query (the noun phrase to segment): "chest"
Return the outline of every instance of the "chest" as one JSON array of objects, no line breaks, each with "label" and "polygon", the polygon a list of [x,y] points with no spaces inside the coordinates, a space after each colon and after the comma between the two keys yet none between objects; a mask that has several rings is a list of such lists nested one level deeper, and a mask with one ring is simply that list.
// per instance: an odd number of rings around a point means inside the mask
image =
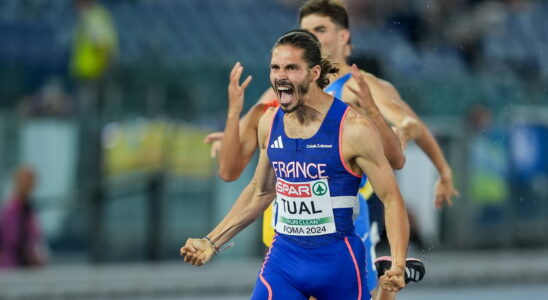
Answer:
[{"label": "chest", "polygon": [[320,128],[323,121],[317,120],[319,121],[313,121],[306,124],[300,124],[299,122],[285,118],[283,121],[284,125],[285,133],[289,138],[296,139],[309,139],[316,135]]}]

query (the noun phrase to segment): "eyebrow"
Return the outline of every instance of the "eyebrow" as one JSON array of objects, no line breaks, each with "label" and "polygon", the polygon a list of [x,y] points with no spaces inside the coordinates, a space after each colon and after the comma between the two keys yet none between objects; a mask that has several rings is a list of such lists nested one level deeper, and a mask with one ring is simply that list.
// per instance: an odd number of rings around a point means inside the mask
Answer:
[{"label": "eyebrow", "polygon": [[320,25],[315,27],[312,29],[315,31],[322,29],[324,29],[328,28],[324,25]]}]

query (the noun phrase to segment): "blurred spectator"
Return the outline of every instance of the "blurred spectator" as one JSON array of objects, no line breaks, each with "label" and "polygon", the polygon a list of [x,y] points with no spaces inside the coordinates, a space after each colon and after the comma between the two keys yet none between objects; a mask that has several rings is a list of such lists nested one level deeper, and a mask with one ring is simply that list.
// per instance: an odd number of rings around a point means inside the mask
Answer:
[{"label": "blurred spectator", "polygon": [[71,71],[74,77],[79,79],[90,80],[97,79],[103,76],[112,62],[117,52],[117,33],[110,13],[100,4],[94,0],[75,0],[76,9],[79,15],[74,35],[73,50],[71,61]]},{"label": "blurred spectator", "polygon": [[72,54],[70,65],[71,74],[77,81],[77,99],[80,113],[88,114],[100,110],[104,102],[106,86],[106,78],[111,68],[118,51],[118,40],[116,28],[111,15],[107,9],[95,0],[74,0],[78,17],[73,39]]},{"label": "blurred spectator", "polygon": [[15,187],[13,194],[4,205],[0,215],[0,269],[5,269],[19,267],[39,266],[45,264],[47,255],[46,245],[41,232],[40,226],[32,205],[31,196],[35,182],[35,173],[30,167],[22,166],[16,172],[14,177]]},{"label": "blurred spectator", "polygon": [[62,81],[59,77],[50,77],[44,84],[35,94],[22,98],[20,104],[20,111],[22,115],[31,117],[50,116],[64,117],[69,115],[72,109],[70,96],[65,91]]},{"label": "blurred spectator", "polygon": [[486,106],[482,104],[475,104],[470,110],[468,114],[469,138],[469,151],[470,159],[469,163],[470,169],[469,182],[471,201],[477,205],[478,221],[484,224],[496,224],[502,221],[503,216],[504,204],[508,199],[510,194],[509,183],[508,145],[505,131],[497,128],[493,124],[493,118],[491,110]]},{"label": "blurred spectator", "polygon": [[472,68],[476,68],[478,64],[484,60],[481,42],[486,33],[495,31],[501,26],[505,13],[505,9],[504,4],[497,1],[485,1],[483,2],[473,3],[473,5],[460,10],[454,13],[454,21],[447,24],[444,33],[447,43],[459,50],[467,64]]},{"label": "blurred spectator", "polygon": [[[75,97],[77,101],[80,131],[79,138],[80,158],[79,173],[79,184],[88,187],[87,195],[93,204],[92,213],[91,237],[100,237],[101,230],[102,210],[105,193],[101,184],[103,173],[103,164],[101,138],[101,129],[103,125],[104,110],[106,102],[109,98],[108,89],[111,85],[111,71],[118,49],[118,40],[117,33],[113,19],[109,11],[96,0],[74,0],[75,5],[78,15],[74,36],[71,64],[71,74],[76,81],[77,93]],[[98,262],[101,258],[101,252],[99,238],[95,238],[95,242],[92,245],[92,260]]]}]

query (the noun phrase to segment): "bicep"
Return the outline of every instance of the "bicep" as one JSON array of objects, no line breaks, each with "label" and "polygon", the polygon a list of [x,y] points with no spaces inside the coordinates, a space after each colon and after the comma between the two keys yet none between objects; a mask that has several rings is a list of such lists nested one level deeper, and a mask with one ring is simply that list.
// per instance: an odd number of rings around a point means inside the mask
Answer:
[{"label": "bicep", "polygon": [[367,176],[374,190],[384,202],[384,196],[398,189],[395,176],[393,170],[384,154],[379,133],[373,128],[368,128],[367,133],[369,138],[365,141],[362,139],[355,139],[355,147],[357,154],[358,153],[355,159],[357,165]]},{"label": "bicep", "polygon": [[271,108],[262,117],[259,122],[257,138],[257,142],[260,150],[259,159],[253,181],[256,183],[257,193],[261,195],[274,193],[275,189],[275,183],[276,177],[272,166],[267,154],[268,139],[270,131],[270,124],[275,112]]},{"label": "bicep", "polygon": [[261,105],[255,105],[242,119],[240,125],[240,146],[243,160],[246,165],[251,159],[256,150],[258,145],[257,140],[257,130],[259,121],[264,112]]},{"label": "bicep", "polygon": [[255,174],[253,179],[256,184],[256,195],[262,196],[268,194],[273,194],[275,191],[275,183],[276,179],[275,174],[269,159],[266,153],[266,149],[261,149],[258,163]]}]

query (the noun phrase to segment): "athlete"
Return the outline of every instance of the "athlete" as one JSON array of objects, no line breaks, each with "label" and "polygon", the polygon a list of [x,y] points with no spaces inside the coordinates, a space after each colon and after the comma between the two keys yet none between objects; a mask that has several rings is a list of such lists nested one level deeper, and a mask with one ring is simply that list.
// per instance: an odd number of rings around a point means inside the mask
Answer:
[{"label": "athlete", "polygon": [[[383,288],[394,293],[405,286],[404,270],[409,231],[409,226],[405,206],[398,189],[393,171],[383,152],[381,139],[374,124],[338,99],[322,91],[329,81],[327,77],[334,69],[327,60],[321,58],[320,44],[308,34],[300,32],[290,32],[279,39],[273,48],[270,77],[272,86],[280,100],[280,109],[269,108],[258,124],[259,162],[252,181],[244,190],[229,213],[214,230],[202,239],[188,239],[180,254],[192,265],[201,265],[209,261],[219,248],[254,220],[276,198],[276,236],[266,257],[251,299],[307,299],[311,296],[321,299],[371,299],[365,289],[365,249],[361,240],[354,232],[352,216],[361,177],[367,174],[371,183],[384,205],[386,226],[392,259],[391,267],[383,276]],[[241,69],[236,66],[231,73],[229,92],[242,98],[250,77],[240,86]]]},{"label": "athlete", "polygon": [[[299,20],[301,27],[309,30],[320,39],[324,56],[328,55],[343,69],[337,76],[333,76],[334,82],[326,89],[351,104],[361,107],[363,115],[375,117],[379,108],[383,116],[393,124],[403,147],[409,140],[415,140],[430,158],[440,173],[440,179],[435,186],[435,207],[440,208],[445,204],[451,204],[451,197],[458,194],[452,184],[452,173],[434,137],[424,124],[402,99],[397,91],[390,83],[363,71],[357,72],[347,64],[346,59],[350,54],[348,18],[344,5],[338,1],[313,0],[304,4],[300,11]],[[220,167],[218,172],[222,178],[228,181],[235,180],[250,160],[257,146],[256,133],[258,120],[267,107],[277,105],[277,101],[265,101],[276,98],[274,91],[268,90],[254,107],[238,122],[243,103],[229,102],[229,112],[224,133],[215,133],[205,138],[210,141],[222,139],[223,143],[219,156]],[[356,229],[363,238],[367,247],[371,249],[368,253],[368,272],[373,273],[377,272],[373,267],[374,247],[382,230],[382,210],[373,209],[370,214],[374,221],[370,230],[368,219],[368,210],[363,208],[372,191],[371,186],[364,181],[359,194],[361,204],[360,215],[356,221]],[[379,129],[387,157],[393,167],[399,168],[403,162],[390,142],[390,135],[386,135]],[[272,239],[273,231],[270,226],[271,210],[266,210],[263,230],[264,244],[269,244]],[[424,274],[424,268],[411,260],[410,265],[417,268],[415,273],[422,271],[422,276],[414,278],[420,280]],[[373,207],[380,207],[375,195],[367,204]],[[374,276],[369,276],[369,286],[372,290],[377,284]],[[218,143],[212,147],[212,152],[220,148]],[[357,85],[361,94],[354,94]]]}]

